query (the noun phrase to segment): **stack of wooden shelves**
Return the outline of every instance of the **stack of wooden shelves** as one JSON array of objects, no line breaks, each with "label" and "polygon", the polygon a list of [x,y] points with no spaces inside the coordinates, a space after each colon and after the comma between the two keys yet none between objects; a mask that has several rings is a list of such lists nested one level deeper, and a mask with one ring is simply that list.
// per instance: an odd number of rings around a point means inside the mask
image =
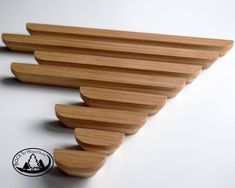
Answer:
[{"label": "stack of wooden shelves", "polygon": [[2,34],[3,41],[10,50],[33,53],[38,64],[12,63],[11,68],[17,79],[22,82],[76,88],[80,88],[80,95],[86,105],[81,106],[61,104],[55,104],[56,117],[67,127],[74,128],[75,138],[82,150],[60,149],[54,149],[54,158],[59,168],[70,176],[87,177],[94,175],[104,164],[108,155],[112,154],[122,143],[126,134],[134,134],[144,125],[149,116],[156,114],[164,105],[167,99],[174,97],[184,88],[185,84],[189,84],[200,74],[201,70],[209,68],[217,58],[224,55],[233,46],[233,41],[229,40],[177,36],[98,29],[85,28],[28,23],[26,27],[31,35],[7,34]]}]

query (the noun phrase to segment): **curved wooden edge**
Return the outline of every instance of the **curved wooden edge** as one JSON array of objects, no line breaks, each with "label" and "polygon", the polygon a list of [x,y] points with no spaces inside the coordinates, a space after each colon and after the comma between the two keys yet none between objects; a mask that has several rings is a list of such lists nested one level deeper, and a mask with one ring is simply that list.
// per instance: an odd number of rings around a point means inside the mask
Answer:
[{"label": "curved wooden edge", "polygon": [[[88,107],[77,106],[67,105],[55,104],[55,110],[57,118],[67,127],[72,128],[83,128],[101,130],[108,131],[121,132],[127,134],[134,134],[144,125],[147,120],[147,114],[138,112],[123,111],[119,110],[104,109]],[[96,119],[97,113],[99,118]],[[84,113],[85,115],[87,117],[84,117]],[[82,110],[82,114],[80,113]]]},{"label": "curved wooden edge", "polygon": [[[202,71],[201,69],[200,71],[194,74],[192,74],[190,78],[186,80],[186,84],[189,84],[193,82],[199,75]],[[209,68],[211,65],[208,67]]]},{"label": "curved wooden edge", "polygon": [[123,141],[125,137],[125,134],[120,132],[106,131],[90,129],[79,128],[75,128],[74,135],[75,133],[75,138],[77,142],[84,150],[97,152],[102,153],[108,155],[112,154],[121,144]]},{"label": "curved wooden edge", "polygon": [[87,151],[74,150],[68,149],[54,149],[54,158],[57,165],[59,169],[63,171],[65,173],[71,176],[82,177],[90,177],[96,174],[99,169],[105,164],[106,160],[106,155],[99,153]]},{"label": "curved wooden edge", "polygon": [[[167,99],[167,96],[162,95],[148,94],[133,92],[115,90],[99,88],[87,87],[80,87],[80,95],[83,100],[88,106],[98,108],[103,108],[120,110],[124,110],[138,112],[143,112],[148,114],[149,115],[153,115],[157,113],[165,104]],[[140,102],[142,101],[147,101],[145,102]],[[124,97],[128,97],[129,98],[124,98]]]},{"label": "curved wooden edge", "polygon": [[219,55],[221,57],[225,55],[233,46],[233,42],[234,43],[231,39],[231,44],[221,49]]}]

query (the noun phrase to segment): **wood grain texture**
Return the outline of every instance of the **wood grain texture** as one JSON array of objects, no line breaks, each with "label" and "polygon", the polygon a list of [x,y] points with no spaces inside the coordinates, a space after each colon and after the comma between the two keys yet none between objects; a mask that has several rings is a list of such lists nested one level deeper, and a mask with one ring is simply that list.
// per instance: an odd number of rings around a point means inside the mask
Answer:
[{"label": "wood grain texture", "polygon": [[99,153],[95,152],[85,151],[66,149],[55,149],[54,152],[54,158],[58,168],[68,175],[70,176],[81,177],[90,177],[96,174],[99,169],[105,164],[106,159],[106,155]]},{"label": "wood grain texture", "polygon": [[210,67],[214,61],[218,58],[218,52],[207,51],[193,50],[176,48],[160,47],[150,46],[146,46],[135,44],[122,44],[110,42],[96,41],[89,41],[81,39],[72,39],[59,37],[59,38],[44,36],[32,36],[12,34],[6,34],[5,32],[2,36],[3,41],[9,49],[16,51],[26,52],[43,51],[53,51],[75,53],[80,53],[87,54],[108,56],[147,60],[180,63],[201,65],[204,69]]},{"label": "wood grain texture", "polygon": [[81,97],[86,104],[91,107],[102,108],[112,109],[123,110],[138,112],[142,112],[146,113],[150,115],[154,115],[155,114],[165,105],[167,97],[163,95],[151,94],[124,91],[107,89],[90,87],[81,87],[80,89],[80,93]]},{"label": "wood grain texture", "polygon": [[169,97],[174,97],[183,88],[185,84],[185,80],[181,78],[162,77],[158,76],[148,75],[143,75],[131,73],[124,73],[105,71],[97,70],[93,70],[82,68],[65,67],[44,65],[37,65],[27,64],[13,63],[11,66],[12,71],[17,78],[21,81],[27,83],[44,84],[48,85],[61,86],[65,87],[78,88],[81,86],[85,86],[105,88],[120,90],[133,91],[145,93],[161,94],[166,95]]},{"label": "wood grain texture", "polygon": [[124,133],[119,132],[107,131],[90,129],[78,128],[76,128],[74,132],[75,134],[76,141],[77,141],[80,147],[87,151],[92,151],[102,153],[108,155],[112,154],[121,144],[123,142],[125,135]]},{"label": "wood grain texture", "polygon": [[27,30],[33,35],[58,36],[90,40],[105,41],[109,41],[122,43],[137,44],[158,46],[179,48],[190,49],[196,49],[214,51],[219,51],[221,57],[223,55],[233,46],[233,41],[231,40],[214,39],[208,38],[203,38],[183,36],[169,35],[158,34],[135,32],[114,30],[100,29],[89,28],[77,27],[63,26],[44,24],[28,23],[26,26]]},{"label": "wood grain texture", "polygon": [[56,115],[61,122],[66,126],[72,128],[84,128],[102,130],[122,132],[128,134],[133,134],[137,132],[145,123],[147,119],[147,114],[139,112],[135,112],[115,110],[88,107],[69,105],[65,105],[57,104],[55,107]]},{"label": "wood grain texture", "polygon": [[98,70],[106,70],[120,72],[126,72],[151,75],[166,76],[185,78],[188,83],[192,82],[199,74],[201,71],[202,67],[199,65],[182,64],[162,62],[156,61],[149,61],[139,60],[124,58],[119,58],[100,56],[94,55],[76,54],[66,53],[48,52],[36,51],[34,54],[35,58],[39,64],[46,65],[52,65],[67,66],[85,68],[93,69]]}]

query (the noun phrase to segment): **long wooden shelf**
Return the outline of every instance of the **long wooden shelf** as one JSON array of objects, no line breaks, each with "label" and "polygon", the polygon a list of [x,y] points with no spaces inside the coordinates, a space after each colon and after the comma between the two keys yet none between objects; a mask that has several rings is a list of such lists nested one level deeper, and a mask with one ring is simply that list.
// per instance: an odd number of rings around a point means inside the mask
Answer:
[{"label": "long wooden shelf", "polygon": [[57,104],[55,107],[56,114],[58,118],[66,127],[73,128],[84,128],[101,130],[112,131],[122,132],[126,134],[133,134],[137,132],[145,123],[147,119],[147,114],[140,112],[135,112],[116,110],[87,107],[82,106],[68,105]]},{"label": "long wooden shelf", "polygon": [[233,41],[231,40],[204,38],[184,36],[169,35],[148,33],[113,30],[101,29],[88,28],[80,27],[62,26],[56,25],[44,24],[28,23],[26,26],[27,30],[33,35],[56,36],[84,39],[88,40],[107,41],[123,43],[148,45],[168,47],[203,50],[214,51],[219,51],[220,56],[224,55],[233,45]]},{"label": "long wooden shelf", "polygon": [[21,81],[26,83],[30,83],[50,85],[67,87],[76,88],[80,88],[80,86],[86,86],[104,88],[115,89],[119,90],[132,91],[144,93],[161,94],[169,97],[173,97],[177,95],[177,93],[181,91],[185,85],[185,79],[180,78],[168,77],[164,77],[149,75],[142,75],[131,73],[110,72],[110,71],[93,70],[82,68],[65,67],[46,65],[39,65],[16,63],[12,63],[11,68],[17,79]]},{"label": "long wooden shelf", "polygon": [[167,97],[163,95],[152,94],[133,92],[116,90],[100,88],[88,87],[81,87],[80,89],[80,93],[81,97],[86,104],[87,105],[92,107],[101,108],[113,109],[140,112],[144,112],[150,115],[154,115],[155,114],[165,105]]},{"label": "long wooden shelf", "polygon": [[46,65],[55,65],[72,67],[76,67],[92,69],[99,70],[106,70],[118,72],[125,72],[152,75],[165,76],[185,78],[187,83],[191,83],[199,74],[201,71],[202,67],[199,65],[182,64],[153,61],[138,60],[125,58],[119,58],[100,56],[94,55],[76,54],[66,53],[50,52],[36,51],[34,54],[35,58],[39,64]]},{"label": "long wooden shelf", "polygon": [[26,52],[43,51],[53,51],[73,53],[77,53],[108,56],[147,60],[156,61],[160,61],[176,63],[183,63],[188,64],[201,65],[204,69],[210,67],[214,61],[218,58],[218,52],[207,51],[193,50],[173,48],[160,47],[150,46],[146,46],[134,44],[119,44],[111,42],[95,41],[89,41],[81,39],[58,38],[45,36],[32,36],[13,34],[2,34],[3,41],[9,49],[16,51]]}]

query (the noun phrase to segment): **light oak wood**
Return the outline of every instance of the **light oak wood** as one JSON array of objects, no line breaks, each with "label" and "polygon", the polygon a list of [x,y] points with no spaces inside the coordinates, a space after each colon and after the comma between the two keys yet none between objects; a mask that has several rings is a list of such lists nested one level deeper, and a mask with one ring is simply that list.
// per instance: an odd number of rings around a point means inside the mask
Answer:
[{"label": "light oak wood", "polygon": [[79,53],[97,55],[138,59],[146,60],[159,61],[164,61],[168,62],[181,63],[201,65],[204,69],[210,67],[213,62],[218,58],[218,52],[206,51],[194,50],[175,48],[149,46],[145,46],[136,44],[127,44],[123,43],[121,44],[112,42],[94,41],[89,41],[81,39],[73,39],[58,37],[59,38],[44,36],[32,36],[12,34],[6,34],[5,32],[2,36],[3,41],[9,49],[16,51],[26,52],[43,51],[53,51],[75,53]]},{"label": "light oak wood", "polygon": [[156,61],[149,61],[139,60],[124,58],[118,58],[101,56],[80,54],[62,53],[52,52],[48,52],[36,51],[34,54],[36,59],[39,64],[48,65],[52,65],[67,66],[85,68],[101,70],[106,70],[120,72],[127,72],[140,74],[144,74],[155,75],[176,77],[185,78],[188,83],[192,82],[198,75],[201,71],[202,67],[199,65],[182,64],[162,62]]},{"label": "light oak wood", "polygon": [[99,153],[95,152],[85,151],[66,149],[55,149],[54,152],[54,158],[58,168],[68,175],[70,176],[81,177],[90,177],[96,174],[99,169],[105,164],[106,160],[106,155]]},{"label": "light oak wood", "polygon": [[167,97],[163,95],[151,94],[124,91],[108,89],[89,87],[81,87],[80,89],[80,93],[81,97],[86,104],[91,107],[102,108],[112,109],[123,110],[148,113],[146,114],[150,115],[154,115],[155,114],[165,105]]},{"label": "light oak wood", "polygon": [[112,131],[122,132],[128,134],[133,134],[137,132],[145,123],[147,119],[147,114],[139,112],[135,112],[116,110],[96,108],[80,106],[69,105],[65,105],[57,104],[55,107],[56,114],[58,118],[66,127],[75,128],[84,128],[101,130]]},{"label": "light oak wood", "polygon": [[84,150],[97,152],[102,153],[108,155],[112,154],[121,144],[123,142],[125,135],[124,133],[119,132],[107,131],[90,129],[80,128],[76,128],[74,132],[75,132],[75,136],[76,140],[81,148],[85,149]]},{"label": "light oak wood", "polygon": [[83,68],[63,67],[59,66],[39,65],[12,63],[11,67],[12,71],[17,78],[19,80],[26,83],[44,84],[49,85],[77,88],[81,86],[86,86],[103,88],[107,88],[119,90],[133,91],[145,93],[161,94],[166,95],[169,97],[174,97],[183,88],[185,84],[185,80],[181,78],[162,77],[158,76],[148,75],[143,75],[131,73],[109,72],[111,71],[92,70]]},{"label": "light oak wood", "polygon": [[59,36],[66,37],[83,39],[90,40],[119,42],[122,43],[138,44],[147,45],[160,46],[169,47],[191,49],[196,49],[214,51],[219,51],[221,57],[223,55],[233,46],[233,41],[231,40],[214,39],[208,38],[203,38],[183,36],[169,35],[158,34],[135,32],[114,30],[100,29],[89,28],[77,27],[63,26],[44,24],[28,23],[26,27],[29,32],[33,35]]}]

